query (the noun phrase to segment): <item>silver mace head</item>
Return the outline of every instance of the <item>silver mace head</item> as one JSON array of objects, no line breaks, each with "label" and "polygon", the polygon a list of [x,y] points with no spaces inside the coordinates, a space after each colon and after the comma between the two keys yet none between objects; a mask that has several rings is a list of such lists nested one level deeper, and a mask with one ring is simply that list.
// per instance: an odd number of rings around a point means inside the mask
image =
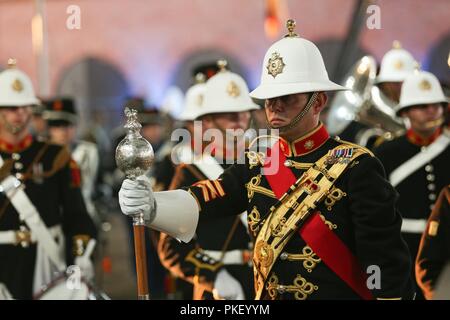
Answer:
[{"label": "silver mace head", "polygon": [[137,111],[134,109],[129,109],[128,106],[125,110],[125,114],[127,118],[127,121],[124,127],[127,129],[127,133],[125,137],[118,145],[116,149],[115,159],[118,168],[125,173],[126,177],[130,179],[134,179],[141,175],[144,175],[150,168],[154,160],[154,152],[151,144],[146,139],[141,136],[140,131],[142,127],[137,118]]}]

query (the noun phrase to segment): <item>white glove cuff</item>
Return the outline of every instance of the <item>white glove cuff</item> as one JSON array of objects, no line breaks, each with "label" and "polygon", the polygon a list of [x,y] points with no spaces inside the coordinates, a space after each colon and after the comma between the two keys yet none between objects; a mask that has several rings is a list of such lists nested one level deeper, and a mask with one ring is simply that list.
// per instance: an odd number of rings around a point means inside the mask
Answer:
[{"label": "white glove cuff", "polygon": [[198,224],[199,212],[198,204],[194,198],[188,191],[178,189],[180,190],[176,190],[159,192],[155,192],[156,208],[155,212],[151,213],[151,218],[147,226],[165,233],[184,242],[189,242],[193,237]]}]

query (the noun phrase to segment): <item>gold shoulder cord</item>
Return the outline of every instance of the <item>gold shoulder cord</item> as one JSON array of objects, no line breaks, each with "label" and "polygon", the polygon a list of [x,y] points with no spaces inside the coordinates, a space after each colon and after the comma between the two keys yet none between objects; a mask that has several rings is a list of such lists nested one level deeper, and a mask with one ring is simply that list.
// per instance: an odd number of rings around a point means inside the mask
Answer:
[{"label": "gold shoulder cord", "polygon": [[[346,143],[338,146],[318,160],[314,165],[303,174],[280,200],[277,207],[271,207],[269,214],[256,238],[253,260],[256,295],[256,299],[260,299],[263,291],[266,280],[276,260],[284,247],[292,236],[298,229],[301,223],[305,221],[317,206],[329,193],[333,185],[338,178],[355,159],[369,152],[354,144],[354,151],[352,157],[345,161],[334,163],[330,169],[326,169],[328,155],[334,151],[349,148]],[[297,200],[306,194],[305,198],[299,202]],[[314,181],[322,174],[322,176],[318,182]],[[311,189],[311,185],[315,185],[315,189]]]}]

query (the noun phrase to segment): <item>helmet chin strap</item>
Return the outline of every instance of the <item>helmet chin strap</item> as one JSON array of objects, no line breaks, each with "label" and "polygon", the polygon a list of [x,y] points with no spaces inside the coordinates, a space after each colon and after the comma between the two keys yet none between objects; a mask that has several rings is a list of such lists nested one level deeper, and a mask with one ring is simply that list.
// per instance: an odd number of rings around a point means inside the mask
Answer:
[{"label": "helmet chin strap", "polygon": [[278,127],[273,127],[268,120],[266,114],[266,119],[268,127],[272,129],[276,129],[280,131],[280,132],[284,132],[293,128],[301,121],[308,112],[316,100],[318,95],[318,92],[314,92],[310,97],[304,109],[300,112],[292,119],[290,123],[284,126]]}]

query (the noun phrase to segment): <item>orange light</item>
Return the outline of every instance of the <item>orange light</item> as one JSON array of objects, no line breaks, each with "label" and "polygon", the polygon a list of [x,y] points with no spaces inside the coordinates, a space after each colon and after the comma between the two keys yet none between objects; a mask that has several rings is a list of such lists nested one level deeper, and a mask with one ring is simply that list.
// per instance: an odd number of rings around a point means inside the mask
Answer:
[{"label": "orange light", "polygon": [[276,17],[272,16],[267,16],[265,20],[264,26],[265,30],[266,36],[272,39],[278,36],[280,29],[280,23],[278,19]]}]

